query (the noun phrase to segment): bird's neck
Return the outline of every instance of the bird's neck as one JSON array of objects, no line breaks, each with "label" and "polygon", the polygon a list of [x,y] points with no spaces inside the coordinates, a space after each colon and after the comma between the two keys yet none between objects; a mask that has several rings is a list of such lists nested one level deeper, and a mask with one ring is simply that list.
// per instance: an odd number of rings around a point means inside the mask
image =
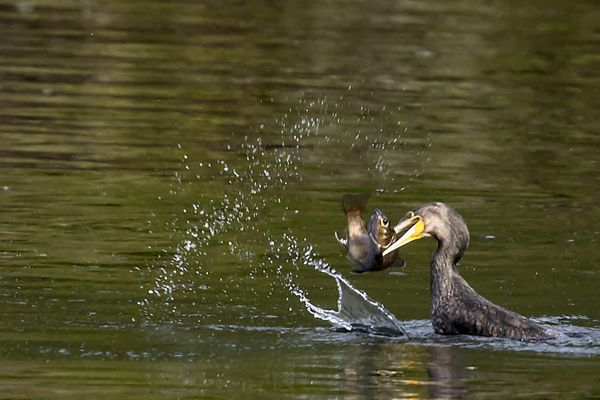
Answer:
[{"label": "bird's neck", "polygon": [[462,252],[451,242],[438,239],[438,247],[433,255],[430,266],[430,282],[433,298],[442,298],[452,293],[452,282],[458,274],[457,271],[456,264],[460,258]]}]

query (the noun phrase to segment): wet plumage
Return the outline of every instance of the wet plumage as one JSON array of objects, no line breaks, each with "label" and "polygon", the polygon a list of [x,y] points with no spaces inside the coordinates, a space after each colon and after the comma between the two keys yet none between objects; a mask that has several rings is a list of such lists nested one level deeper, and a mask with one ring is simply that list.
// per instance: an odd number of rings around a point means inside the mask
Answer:
[{"label": "wet plumage", "polygon": [[434,237],[439,244],[433,255],[430,266],[430,279],[432,302],[431,314],[433,327],[436,333],[445,334],[464,334],[515,338],[519,339],[536,338],[547,338],[552,336],[549,329],[525,317],[494,304],[480,295],[459,275],[457,265],[469,245],[469,231],[463,219],[454,209],[443,203],[433,203],[422,206],[413,212],[409,212],[406,218],[394,228],[398,232],[409,229],[390,249],[397,248],[414,240],[424,237]]}]

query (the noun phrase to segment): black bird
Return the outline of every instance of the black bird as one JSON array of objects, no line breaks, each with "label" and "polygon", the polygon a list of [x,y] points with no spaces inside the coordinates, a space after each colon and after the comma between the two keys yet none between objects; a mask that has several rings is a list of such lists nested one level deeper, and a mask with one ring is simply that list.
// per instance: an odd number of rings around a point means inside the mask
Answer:
[{"label": "black bird", "polygon": [[407,213],[406,217],[395,226],[394,230],[398,233],[408,229],[404,235],[385,250],[383,255],[415,240],[425,237],[434,237],[439,244],[433,255],[430,266],[430,281],[432,301],[431,311],[433,328],[437,334],[464,334],[484,336],[505,337],[519,339],[538,339],[549,338],[554,336],[548,328],[525,317],[496,305],[480,295],[459,275],[457,265],[469,245],[469,231],[462,217],[453,208],[443,203],[437,202],[428,204]]}]

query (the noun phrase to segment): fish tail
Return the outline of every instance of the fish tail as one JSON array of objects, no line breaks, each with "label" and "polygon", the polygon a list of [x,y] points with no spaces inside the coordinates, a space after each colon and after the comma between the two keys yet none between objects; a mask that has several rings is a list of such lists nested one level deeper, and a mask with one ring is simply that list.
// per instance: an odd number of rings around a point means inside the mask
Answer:
[{"label": "fish tail", "polygon": [[342,197],[342,205],[343,211],[347,214],[351,212],[355,212],[357,211],[362,212],[365,208],[367,203],[370,196],[369,194],[344,194]]}]

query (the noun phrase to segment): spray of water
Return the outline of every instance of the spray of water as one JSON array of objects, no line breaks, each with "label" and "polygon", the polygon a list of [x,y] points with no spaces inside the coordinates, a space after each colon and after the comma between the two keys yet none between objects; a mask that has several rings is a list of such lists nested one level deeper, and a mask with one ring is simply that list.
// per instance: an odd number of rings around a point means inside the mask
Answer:
[{"label": "spray of water", "polygon": [[349,331],[356,330],[363,330],[369,333],[385,334],[395,336],[407,335],[400,322],[381,304],[373,300],[364,292],[354,287],[342,276],[332,269],[325,268],[317,270],[335,279],[338,290],[337,310],[330,310],[314,305],[299,287],[290,290],[296,295],[314,317],[331,323],[333,327]]},{"label": "spray of water", "polygon": [[[138,302],[148,322],[178,322],[190,315],[190,309],[204,305],[230,302],[243,285],[242,278],[223,279],[214,267],[223,257],[246,266],[243,279],[263,278],[270,282],[271,290],[266,296],[277,296],[278,287],[283,287],[289,295],[296,296],[316,318],[327,320],[338,328],[348,329],[367,328],[403,335],[403,329],[393,315],[330,268],[306,237],[287,226],[288,218],[297,216],[298,210],[293,207],[290,195],[307,179],[304,170],[314,168],[330,171],[340,167],[335,163],[350,157],[356,162],[356,172],[375,184],[374,190],[380,194],[388,190],[404,190],[406,183],[417,177],[427,161],[426,154],[430,144],[428,134],[417,158],[421,164],[411,169],[398,165],[398,155],[409,146],[408,129],[401,121],[397,110],[382,108],[375,109],[362,105],[357,113],[347,113],[348,102],[331,102],[326,99],[304,100],[277,119],[275,129],[261,127],[257,136],[244,138],[240,143],[227,144],[227,149],[234,157],[217,160],[195,160],[180,146],[181,164],[172,181],[169,195],[175,203],[195,186],[201,185],[205,190],[195,193],[195,199],[169,222],[176,245],[172,251],[166,250],[145,273],[147,277],[146,297]],[[313,305],[301,287],[301,276],[315,270],[334,278],[338,288],[338,311],[326,310]],[[396,182],[401,170],[413,171],[401,177],[402,182]],[[368,131],[365,127],[378,125],[378,129]],[[384,130],[384,126],[396,126],[392,131]],[[277,213],[271,212],[276,205]]]},{"label": "spray of water", "polygon": [[[405,331],[396,317],[377,301],[373,300],[364,292],[356,288],[317,254],[314,246],[303,242],[289,233],[284,233],[280,241],[270,240],[270,249],[274,255],[283,254],[282,250],[287,251],[286,264],[286,269],[280,264],[280,273],[286,288],[304,304],[309,313],[316,318],[330,323],[334,328],[348,331],[355,330],[365,331],[371,333],[399,336],[406,335]],[[324,309],[314,304],[301,286],[297,271],[310,272],[311,269],[334,279],[338,289],[337,310]]]}]

